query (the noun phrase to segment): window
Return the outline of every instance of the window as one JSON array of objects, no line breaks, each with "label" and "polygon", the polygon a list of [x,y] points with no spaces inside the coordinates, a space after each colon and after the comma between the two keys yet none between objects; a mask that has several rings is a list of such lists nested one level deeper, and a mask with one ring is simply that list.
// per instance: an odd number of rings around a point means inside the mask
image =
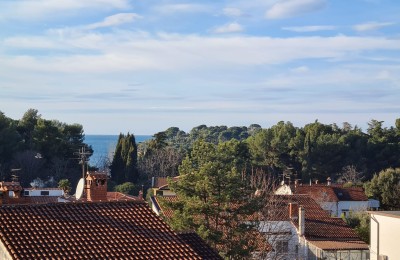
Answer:
[{"label": "window", "polygon": [[277,241],[276,244],[276,248],[275,248],[277,253],[288,253],[288,241],[283,241],[283,240],[281,241]]},{"label": "window", "polygon": [[163,191],[161,190],[157,190],[156,193],[157,196],[163,196]]},{"label": "window", "polygon": [[29,191],[24,191],[24,196],[29,196],[30,195]]},{"label": "window", "polygon": [[49,196],[49,191],[41,191],[41,196]]}]

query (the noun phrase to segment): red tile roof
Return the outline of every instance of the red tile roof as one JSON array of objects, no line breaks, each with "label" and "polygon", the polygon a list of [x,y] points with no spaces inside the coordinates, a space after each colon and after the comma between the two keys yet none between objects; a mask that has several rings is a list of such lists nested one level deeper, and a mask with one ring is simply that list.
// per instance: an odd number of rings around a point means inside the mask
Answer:
[{"label": "red tile roof", "polygon": [[306,185],[301,185],[296,187],[294,191],[295,194],[307,194],[316,199],[327,202],[350,201],[369,201],[362,187],[344,187],[337,185],[328,186],[326,185],[314,185],[316,184],[310,186]]},{"label": "red tile roof", "polygon": [[194,232],[182,232],[177,235],[181,238],[193,248],[202,258],[203,259],[222,259],[222,257],[214,250],[205,243],[203,239]]},{"label": "red tile roof", "polygon": [[174,232],[170,228],[160,217],[156,216],[144,202],[127,201],[123,202],[63,203],[34,205],[16,205],[0,207],[0,240],[14,259],[157,259],[201,259],[202,257]]},{"label": "red tile roof", "polygon": [[[353,246],[357,246],[352,249],[357,249],[361,246],[367,249],[368,245],[366,243],[362,242],[356,232],[352,229],[340,218],[333,218],[325,211],[308,195],[276,195],[278,200],[285,201],[287,212],[289,203],[297,203],[305,209],[305,238],[309,241],[325,241],[325,245],[329,245],[329,241],[341,242],[340,246],[347,246],[349,250]],[[296,219],[291,221],[298,229],[298,220]],[[354,241],[346,245],[346,241]],[[284,218],[281,220],[287,220],[288,215]]]},{"label": "red tile roof", "polygon": [[172,209],[169,207],[167,207],[163,206],[163,203],[177,202],[179,201],[177,196],[155,196],[153,201],[156,203],[156,208],[157,206],[160,210],[163,216],[164,216],[168,219],[172,218],[174,213]]},{"label": "red tile roof", "polygon": [[369,246],[365,243],[360,241],[310,241],[311,244],[326,251],[330,251],[330,250],[334,251],[339,250],[368,250]]},{"label": "red tile roof", "polygon": [[168,178],[170,178],[174,181],[175,181],[179,179],[179,176],[174,176],[176,177],[154,177],[154,182],[152,188],[164,189],[168,188]]}]

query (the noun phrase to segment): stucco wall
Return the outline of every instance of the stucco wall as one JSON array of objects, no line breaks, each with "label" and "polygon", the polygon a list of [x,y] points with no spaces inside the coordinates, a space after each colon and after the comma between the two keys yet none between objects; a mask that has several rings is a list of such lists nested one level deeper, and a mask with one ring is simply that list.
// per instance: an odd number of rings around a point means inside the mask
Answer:
[{"label": "stucco wall", "polygon": [[0,240],[0,259],[3,260],[10,260],[12,259],[3,243]]},{"label": "stucco wall", "polygon": [[394,217],[378,215],[370,212],[371,216],[371,229],[370,248],[370,252],[371,260],[378,260],[378,255],[387,255],[389,260],[396,260],[400,259],[400,216]]}]

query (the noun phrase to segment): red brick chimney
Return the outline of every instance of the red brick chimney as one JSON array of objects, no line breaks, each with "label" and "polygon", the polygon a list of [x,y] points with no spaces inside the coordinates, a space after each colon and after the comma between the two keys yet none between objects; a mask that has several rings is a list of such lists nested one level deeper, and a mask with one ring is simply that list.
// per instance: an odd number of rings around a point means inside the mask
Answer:
[{"label": "red brick chimney", "polygon": [[89,172],[86,178],[86,189],[87,201],[107,201],[107,174],[102,172],[103,173],[97,172]]}]

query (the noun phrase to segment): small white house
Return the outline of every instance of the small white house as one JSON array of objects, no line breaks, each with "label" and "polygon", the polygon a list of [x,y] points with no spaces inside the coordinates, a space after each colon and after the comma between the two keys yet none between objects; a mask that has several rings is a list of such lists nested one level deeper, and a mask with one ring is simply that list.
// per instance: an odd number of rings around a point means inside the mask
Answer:
[{"label": "small white house", "polygon": [[395,260],[400,259],[400,211],[369,211],[370,217],[370,260]]},{"label": "small white house", "polygon": [[59,188],[26,188],[25,187],[23,196],[31,196],[29,197],[38,196],[63,196],[64,194],[64,190]]}]

